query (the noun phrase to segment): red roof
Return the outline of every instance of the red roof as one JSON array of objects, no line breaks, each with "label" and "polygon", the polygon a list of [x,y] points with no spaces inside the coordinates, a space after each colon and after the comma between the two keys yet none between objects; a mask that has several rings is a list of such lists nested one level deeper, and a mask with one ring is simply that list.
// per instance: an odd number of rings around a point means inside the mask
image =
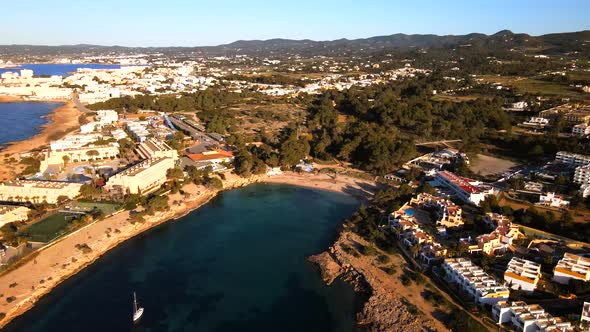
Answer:
[{"label": "red roof", "polygon": [[466,178],[460,177],[450,172],[446,171],[442,171],[438,173],[438,174],[450,182],[464,191],[470,194],[476,194],[481,192],[478,188],[470,184],[469,182],[473,182],[474,180]]}]

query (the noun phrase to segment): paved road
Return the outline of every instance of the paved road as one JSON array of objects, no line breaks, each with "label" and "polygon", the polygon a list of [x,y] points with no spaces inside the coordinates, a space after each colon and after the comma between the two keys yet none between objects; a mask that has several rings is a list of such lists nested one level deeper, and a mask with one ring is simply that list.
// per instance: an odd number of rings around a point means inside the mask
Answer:
[{"label": "paved road", "polygon": [[81,103],[77,95],[73,94],[72,95],[72,100],[77,108],[82,112],[93,112],[93,111],[89,109]]}]

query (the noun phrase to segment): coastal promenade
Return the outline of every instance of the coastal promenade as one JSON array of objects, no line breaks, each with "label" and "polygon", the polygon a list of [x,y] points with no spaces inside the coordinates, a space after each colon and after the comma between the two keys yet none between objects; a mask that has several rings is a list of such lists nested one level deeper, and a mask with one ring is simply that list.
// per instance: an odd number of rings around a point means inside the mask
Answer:
[{"label": "coastal promenade", "polygon": [[[0,274],[0,292],[4,300],[0,302],[0,313],[5,314],[0,321],[1,327],[28,310],[42,297],[62,282],[91,264],[111,249],[123,242],[166,221],[181,217],[198,208],[217,195],[219,191],[190,184],[183,188],[187,195],[175,194],[169,195],[170,209],[146,218],[145,222],[132,224],[128,221],[129,211],[122,211],[106,218],[95,222],[73,233],[66,236],[33,254],[21,264]],[[341,192],[361,198],[370,196],[375,185],[373,182],[343,176],[335,178],[325,175],[302,175],[287,173],[276,177],[256,176],[246,179],[227,173],[223,189],[228,190],[258,182],[281,183],[337,192]]]}]

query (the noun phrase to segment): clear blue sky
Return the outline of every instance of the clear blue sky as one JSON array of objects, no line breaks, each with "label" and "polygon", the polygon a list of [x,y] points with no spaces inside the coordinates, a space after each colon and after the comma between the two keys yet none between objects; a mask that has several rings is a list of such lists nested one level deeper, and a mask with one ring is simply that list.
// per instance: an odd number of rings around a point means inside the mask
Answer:
[{"label": "clear blue sky", "polygon": [[504,29],[536,35],[555,32],[590,30],[590,0],[584,0],[339,0],[112,0],[21,0],[17,1],[1,1],[0,44],[31,44],[56,45],[86,43],[106,45],[147,46],[188,46],[217,45],[241,39],[258,39],[281,38],[327,40],[342,38],[359,38],[397,33],[463,34],[472,32],[493,33]]}]

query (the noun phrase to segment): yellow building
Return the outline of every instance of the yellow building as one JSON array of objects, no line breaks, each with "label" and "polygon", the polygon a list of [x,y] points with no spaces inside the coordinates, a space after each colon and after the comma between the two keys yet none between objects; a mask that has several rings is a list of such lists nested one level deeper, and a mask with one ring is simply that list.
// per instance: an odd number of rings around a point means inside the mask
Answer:
[{"label": "yellow building", "polygon": [[51,204],[56,204],[60,196],[71,199],[79,195],[80,188],[83,184],[65,182],[34,180],[13,180],[0,184],[0,201],[21,202],[41,203],[44,202]]},{"label": "yellow building", "polygon": [[26,221],[28,218],[28,213],[30,209],[24,206],[0,205],[0,227],[12,222],[21,221]]},{"label": "yellow building", "polygon": [[128,193],[135,194],[144,194],[156,189],[166,182],[167,172],[170,169],[175,167],[175,160],[171,158],[156,158],[145,160],[122,171],[110,177],[105,188],[110,191],[122,194]]}]

